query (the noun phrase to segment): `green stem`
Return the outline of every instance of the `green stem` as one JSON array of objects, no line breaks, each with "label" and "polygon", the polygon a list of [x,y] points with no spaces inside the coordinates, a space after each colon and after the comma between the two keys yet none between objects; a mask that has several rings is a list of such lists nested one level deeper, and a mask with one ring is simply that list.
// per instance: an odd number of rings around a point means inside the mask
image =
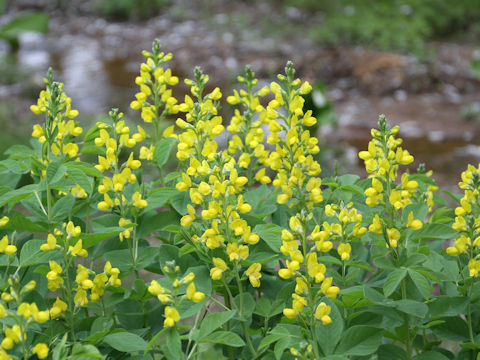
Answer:
[{"label": "green stem", "polygon": [[[222,278],[225,287],[227,291],[227,295],[224,299],[226,307],[230,308],[231,310],[232,306],[233,299],[229,290],[228,285],[223,277]],[[227,348],[229,360],[234,360],[235,357],[234,350],[231,346],[228,346]],[[226,326],[226,330],[230,332],[230,325],[228,321],[227,320]]]},{"label": "green stem", "polygon": [[[406,346],[407,360],[410,360],[412,356],[412,350],[411,346],[410,333],[409,318],[408,314],[404,314],[404,318],[406,330]],[[406,285],[406,282],[404,278],[401,283],[402,300],[406,300],[407,298]]]},{"label": "green stem", "polygon": [[[239,291],[240,302],[240,306],[239,317],[243,317],[244,304],[243,297],[243,291],[241,281],[239,274],[238,268],[239,267],[235,266],[235,275]],[[257,356],[257,353],[251,341],[250,336],[248,332],[248,328],[245,321],[241,321],[242,327],[247,344],[252,355],[255,357]]]}]

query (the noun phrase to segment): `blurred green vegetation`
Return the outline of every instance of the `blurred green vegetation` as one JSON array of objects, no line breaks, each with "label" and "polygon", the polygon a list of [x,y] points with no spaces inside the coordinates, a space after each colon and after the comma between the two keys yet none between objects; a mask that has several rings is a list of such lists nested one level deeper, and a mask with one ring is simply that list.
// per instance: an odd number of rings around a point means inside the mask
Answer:
[{"label": "blurred green vegetation", "polygon": [[119,20],[139,19],[140,20],[146,19],[158,15],[162,8],[170,2],[170,0],[96,0],[94,4],[94,9],[96,13],[102,16]]},{"label": "blurred green vegetation", "polygon": [[458,34],[466,30],[473,31],[480,35],[480,27],[477,22],[480,18],[480,5],[476,0],[377,0],[373,1],[357,0],[341,0],[335,1],[313,0],[287,0],[287,5],[311,11],[323,12],[324,18],[322,25],[311,27],[311,36],[320,43],[326,45],[363,45],[385,50],[391,50],[403,52],[422,52],[427,41],[442,37]]}]

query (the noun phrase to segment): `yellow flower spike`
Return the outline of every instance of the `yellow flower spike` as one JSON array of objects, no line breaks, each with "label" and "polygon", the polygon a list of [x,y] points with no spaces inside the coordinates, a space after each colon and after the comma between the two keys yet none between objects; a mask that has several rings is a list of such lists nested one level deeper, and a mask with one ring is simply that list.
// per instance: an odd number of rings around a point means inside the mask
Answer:
[{"label": "yellow flower spike", "polygon": [[332,321],[329,315],[331,311],[331,307],[327,305],[323,302],[321,302],[317,307],[315,311],[315,317],[317,320],[321,320],[323,325],[327,325],[331,323]]},{"label": "yellow flower spike", "polygon": [[178,311],[178,310],[173,307],[169,306],[166,306],[164,312],[165,319],[164,322],[164,327],[173,327],[180,319],[180,315]]},{"label": "yellow flower spike", "polygon": [[221,279],[223,272],[227,270],[228,269],[227,265],[222,259],[218,258],[213,258],[213,262],[214,266],[210,271],[210,276],[213,280],[217,280]]}]

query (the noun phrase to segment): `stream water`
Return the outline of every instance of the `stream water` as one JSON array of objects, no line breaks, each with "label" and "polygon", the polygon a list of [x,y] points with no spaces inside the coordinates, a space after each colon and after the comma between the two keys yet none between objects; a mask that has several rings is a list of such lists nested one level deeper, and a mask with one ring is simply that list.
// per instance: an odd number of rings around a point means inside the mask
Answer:
[{"label": "stream water", "polygon": [[[32,72],[37,79],[42,77],[48,66],[53,66],[60,81],[64,82],[66,91],[82,114],[105,114],[112,106],[128,112],[128,106],[136,91],[134,81],[141,59],[141,50],[148,49],[154,37],[159,38],[167,51],[173,52],[175,57],[172,63],[175,75],[190,76],[194,65],[201,65],[210,76],[212,84],[231,90],[232,80],[249,61],[257,74],[267,80],[273,78],[275,72],[280,70],[287,59],[294,58],[300,75],[312,81],[321,80],[311,69],[321,67],[311,59],[326,53],[320,49],[311,49],[304,39],[277,46],[274,38],[264,38],[253,41],[248,29],[240,35],[223,30],[213,31],[203,22],[190,20],[177,23],[165,18],[156,18],[145,24],[109,23],[104,20],[85,17],[65,20],[52,19],[51,33],[44,35],[25,33],[20,37],[20,49],[17,54],[19,66]],[[463,120],[460,115],[463,106],[476,100],[476,93],[472,91],[459,92],[456,87],[444,87],[443,92],[411,92],[400,90],[386,94],[373,94],[355,86],[344,86],[349,76],[341,81],[327,79],[328,95],[333,102],[339,126],[323,128],[320,135],[329,143],[342,147],[353,170],[361,172],[361,165],[354,155],[358,150],[365,149],[369,140],[371,127],[375,127],[379,114],[384,113],[391,124],[400,124],[406,147],[416,158],[416,164],[423,162],[434,171],[436,180],[453,191],[463,169],[470,163],[477,164],[480,158],[479,139],[480,128],[477,124]],[[226,20],[217,15],[215,19],[221,26]]]}]

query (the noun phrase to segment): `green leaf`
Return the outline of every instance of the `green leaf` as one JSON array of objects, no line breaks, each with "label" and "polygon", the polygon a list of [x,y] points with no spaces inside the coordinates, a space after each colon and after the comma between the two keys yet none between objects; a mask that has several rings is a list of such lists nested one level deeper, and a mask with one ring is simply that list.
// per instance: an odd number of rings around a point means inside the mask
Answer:
[{"label": "green leaf", "polygon": [[188,191],[182,192],[181,192],[177,190],[177,193],[173,195],[170,199],[170,203],[173,207],[179,214],[183,216],[183,215],[187,214],[187,206],[190,202],[190,198],[189,193]]},{"label": "green leaf", "polygon": [[178,332],[176,328],[171,327],[167,330],[166,339],[166,348],[164,348],[165,354],[169,360],[174,360],[181,359],[183,356],[180,337]]},{"label": "green leaf", "polygon": [[173,147],[177,140],[174,138],[166,138],[159,140],[155,145],[154,156],[154,160],[157,165],[158,168],[162,168],[168,160],[171,151]]},{"label": "green leaf", "polygon": [[455,341],[466,341],[469,339],[469,335],[468,326],[465,320],[464,320],[458,316],[452,317],[445,317],[440,319],[445,321],[444,323],[437,325],[430,328],[434,334],[442,338]]},{"label": "green leaf", "polygon": [[460,296],[438,296],[433,299],[434,301],[428,304],[429,308],[429,312],[431,317],[442,316],[455,316],[461,313],[466,313],[466,309],[469,301],[468,297]]},{"label": "green leaf", "polygon": [[425,276],[424,276],[416,271],[410,269],[409,268],[408,273],[410,277],[419,291],[425,299],[428,299],[432,290],[432,287],[430,283]]},{"label": "green leaf", "polygon": [[407,269],[397,269],[393,271],[387,276],[387,277],[384,284],[384,295],[387,297],[391,295],[397,288],[402,280],[403,280],[407,273]]},{"label": "green leaf", "polygon": [[[252,295],[253,294],[247,293],[249,292],[245,292],[236,296],[235,295],[234,301],[240,313],[236,314],[243,319],[249,319],[252,314],[255,308],[256,304],[256,303]],[[241,296],[243,300],[243,310],[241,307]]]},{"label": "green leaf", "polygon": [[245,342],[235,333],[228,331],[217,331],[205,337],[200,340],[200,342],[207,342],[221,344],[234,347],[240,347],[245,346]]},{"label": "green leaf", "polygon": [[360,356],[372,355],[378,348],[382,340],[383,330],[373,327],[361,325],[353,326],[344,333],[340,342],[335,352],[336,354]]},{"label": "green leaf", "polygon": [[117,235],[121,232],[125,230],[124,228],[120,227],[110,227],[108,228],[103,228],[101,232],[89,233],[81,234],[80,238],[81,237],[83,241],[83,248],[88,248],[104,240]]},{"label": "green leaf", "polygon": [[413,357],[413,360],[451,360],[440,352],[432,351],[425,351],[427,352],[423,352]]},{"label": "green leaf", "polygon": [[19,262],[21,267],[25,267],[37,264],[46,263],[52,259],[57,259],[61,256],[58,252],[54,251],[47,251],[49,252],[40,251],[40,246],[46,242],[42,240],[28,240],[23,246],[20,253],[20,258]]},{"label": "green leaf", "polygon": [[332,300],[328,298],[324,300],[331,308],[330,316],[332,321],[329,325],[324,325],[318,322],[316,332],[317,337],[317,341],[320,347],[325,355],[329,355],[334,353],[335,348],[340,340],[341,339],[344,327],[342,315],[340,313],[337,307]]},{"label": "green leaf", "polygon": [[67,195],[59,199],[54,205],[52,209],[53,219],[55,221],[59,221],[64,219],[68,217],[74,205],[75,201],[75,197],[71,195]]},{"label": "green leaf", "polygon": [[148,343],[145,349],[145,352],[147,352],[156,342],[164,333],[164,332],[168,330],[168,328],[163,328],[163,329],[154,335]]},{"label": "green leaf", "polygon": [[79,162],[75,161],[77,162],[71,162],[67,164],[66,165],[69,170],[70,170],[74,168],[80,170],[85,174],[91,176],[99,178],[103,178],[103,174],[91,164],[83,162]]},{"label": "green leaf", "polygon": [[31,196],[35,192],[41,191],[38,184],[30,184],[21,188],[9,191],[0,196],[0,207],[3,207],[7,202],[11,206],[15,205],[18,202]]},{"label": "green leaf", "polygon": [[449,226],[444,224],[426,224],[419,230],[414,232],[411,237],[410,240],[431,239],[447,239],[455,237],[457,233],[457,231],[453,229]]},{"label": "green leaf", "polygon": [[152,209],[156,209],[165,205],[170,199],[174,195],[179,191],[173,188],[158,188],[150,192],[146,198],[148,204],[145,210],[147,212]]},{"label": "green leaf", "polygon": [[144,237],[147,235],[160,231],[164,229],[168,226],[174,224],[178,224],[180,220],[180,216],[176,212],[172,211],[165,211],[158,213],[156,211],[152,211],[144,214],[139,221],[139,225],[137,229],[137,235],[140,237]]},{"label": "green leaf", "polygon": [[81,168],[73,166],[68,166],[67,164],[67,173],[74,182],[81,187],[89,194],[92,192],[92,186],[88,177],[81,169]]},{"label": "green leaf", "polygon": [[0,28],[0,38],[6,39],[10,40],[17,39],[20,34],[24,32],[29,31],[44,33],[48,32],[48,27],[49,19],[47,15],[43,13],[39,12],[35,12],[29,14],[17,16],[15,17]]},{"label": "green leaf", "polygon": [[53,184],[62,179],[66,172],[67,168],[61,164],[61,162],[57,160],[48,164],[46,171],[46,180],[47,184]]},{"label": "green leaf", "polygon": [[279,340],[285,337],[288,337],[289,335],[287,331],[286,334],[282,335],[283,334],[270,334],[262,338],[258,348],[260,350],[265,347],[266,347]]},{"label": "green leaf", "polygon": [[259,235],[267,244],[271,249],[277,252],[280,252],[280,248],[282,244],[281,235],[282,227],[274,224],[263,224],[255,226],[253,232]]},{"label": "green leaf", "polygon": [[377,352],[378,360],[405,360],[406,358],[406,353],[404,349],[396,345],[392,344],[381,344]]},{"label": "green leaf", "polygon": [[10,219],[8,223],[2,229],[11,230],[23,231],[34,232],[48,232],[46,226],[32,222],[30,219],[19,213],[15,213],[15,215],[9,214]]},{"label": "green leaf", "polygon": [[428,311],[428,306],[425,304],[421,302],[413,300],[407,299],[402,300],[394,301],[392,305],[400,311],[420,318],[424,318]]},{"label": "green leaf", "polygon": [[200,327],[198,334],[198,339],[203,339],[208,335],[228,321],[234,316],[236,312],[234,310],[230,310],[230,311],[215,313],[207,315],[202,321]]},{"label": "green leaf", "polygon": [[134,352],[144,351],[147,345],[147,343],[144,339],[137,335],[132,333],[126,332],[119,332],[117,333],[109,334],[102,340],[107,344],[116,350],[129,353]]}]

